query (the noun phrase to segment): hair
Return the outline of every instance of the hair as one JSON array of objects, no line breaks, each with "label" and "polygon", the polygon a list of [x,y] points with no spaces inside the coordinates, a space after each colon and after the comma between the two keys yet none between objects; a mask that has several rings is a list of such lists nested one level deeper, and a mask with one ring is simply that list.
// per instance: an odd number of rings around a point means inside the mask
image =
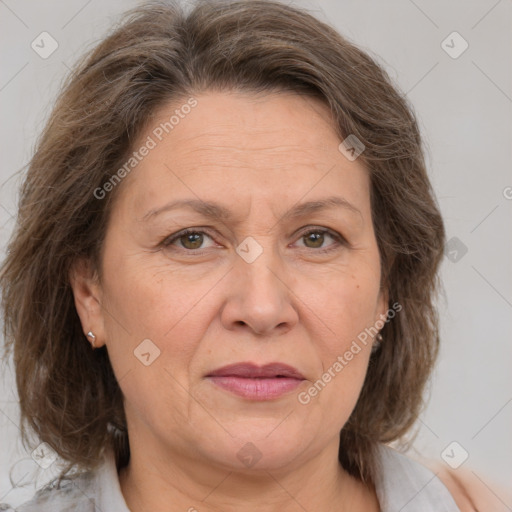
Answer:
[{"label": "hair", "polygon": [[376,480],[376,445],[402,439],[411,428],[425,404],[424,392],[439,350],[438,316],[434,303],[439,284],[438,268],[443,254],[445,230],[427,173],[420,131],[412,107],[375,59],[306,11],[273,0],[197,1],[188,9],[175,2],[152,2],[128,12],[120,24],[81,60],[64,85],[38,143],[21,188],[17,220],[0,273],[6,354],[13,356],[21,412],[23,445],[31,445],[31,434],[51,446],[70,468],[92,469],[100,463],[104,450],[113,448],[118,468],[130,461],[128,434],[122,396],[105,347],[93,351],[87,342],[75,307],[69,276],[74,263],[85,258],[101,275],[101,251],[112,206],[122,182],[100,201],[93,192],[110,180],[130,155],[133,145],[160,107],[172,101],[209,90],[262,93],[289,92],[318,98],[330,108],[333,125],[341,139],[354,134],[366,147],[360,158],[369,174],[372,218],[381,261],[381,286],[388,291],[389,304],[400,304],[402,310],[382,328],[383,343],[370,359],[367,374],[355,408],[340,434],[339,461],[347,472],[366,483]]}]

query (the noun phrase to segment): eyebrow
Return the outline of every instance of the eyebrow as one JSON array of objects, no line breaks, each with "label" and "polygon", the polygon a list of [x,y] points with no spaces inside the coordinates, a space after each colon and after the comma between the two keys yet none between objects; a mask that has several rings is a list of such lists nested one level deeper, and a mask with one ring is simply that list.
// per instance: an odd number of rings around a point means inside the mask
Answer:
[{"label": "eyebrow", "polygon": [[[146,222],[162,213],[181,208],[190,208],[204,217],[224,221],[228,221],[232,216],[231,211],[218,203],[196,199],[185,199],[173,201],[159,208],[150,210],[142,217],[142,221]],[[282,215],[281,220],[287,220],[295,218],[307,216],[322,210],[334,208],[343,208],[362,217],[361,212],[353,205],[344,198],[336,196],[330,196],[330,197],[298,204]]]}]

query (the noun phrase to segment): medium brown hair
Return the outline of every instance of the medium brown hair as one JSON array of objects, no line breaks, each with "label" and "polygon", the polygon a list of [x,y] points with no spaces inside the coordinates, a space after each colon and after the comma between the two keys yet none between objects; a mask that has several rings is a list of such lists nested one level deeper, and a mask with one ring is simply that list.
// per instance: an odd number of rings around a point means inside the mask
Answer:
[{"label": "medium brown hair", "polygon": [[122,182],[101,201],[93,194],[121,167],[155,111],[168,102],[207,90],[260,92],[285,91],[314,96],[329,106],[340,141],[353,134],[366,146],[361,158],[370,175],[372,216],[381,259],[382,287],[388,290],[390,304],[399,303],[403,308],[381,331],[384,340],[379,350],[372,354],[360,397],[341,434],[339,461],[349,473],[364,481],[374,481],[376,444],[401,439],[416,420],[423,404],[423,392],[439,349],[438,319],[434,304],[445,233],[439,210],[427,175],[419,130],[412,108],[377,62],[331,28],[305,11],[272,0],[210,1],[196,2],[189,10],[170,2],[152,2],[129,12],[121,24],[81,61],[64,86],[41,137],[22,186],[17,222],[1,272],[6,354],[13,353],[21,411],[23,443],[29,445],[29,431],[50,445],[71,467],[86,469],[96,467],[105,448],[113,447],[119,468],[129,460],[128,435],[121,392],[104,347],[93,351],[86,340],[74,304],[68,273],[78,259],[89,259],[101,275],[101,249],[112,204]]}]

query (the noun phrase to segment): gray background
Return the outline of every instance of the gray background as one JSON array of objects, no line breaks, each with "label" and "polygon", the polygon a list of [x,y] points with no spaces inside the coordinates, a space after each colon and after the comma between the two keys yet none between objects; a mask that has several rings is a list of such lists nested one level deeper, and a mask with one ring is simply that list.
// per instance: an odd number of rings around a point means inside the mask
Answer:
[{"label": "gray background", "polygon": [[[511,145],[512,95],[512,0],[462,0],[449,2],[418,0],[368,1],[311,0],[296,2],[339,29],[347,37],[377,57],[415,106],[428,148],[428,162],[433,184],[445,219],[450,245],[441,269],[446,293],[439,303],[442,316],[442,352],[431,386],[429,404],[417,425],[418,435],[410,455],[440,460],[442,451],[455,440],[460,444],[449,454],[456,459],[468,453],[469,457],[462,467],[470,470],[512,511],[512,499],[499,488],[512,483],[512,387],[511,383],[512,243],[510,220],[512,205]],[[0,248],[3,252],[13,225],[19,176],[14,174],[29,161],[37,135],[43,126],[62,79],[79,56],[98,41],[120,13],[138,2],[116,0],[28,1],[0,0],[1,73],[0,78],[1,130],[0,207]],[[34,484],[24,486],[37,466],[19,442],[18,411],[12,371],[4,368],[0,392],[0,500],[16,505],[33,494]],[[59,43],[56,51],[44,60],[31,47],[31,43],[45,30]],[[465,52],[453,59],[441,44],[455,30],[470,44]],[[463,41],[452,36],[444,45],[452,53],[461,49]],[[39,473],[39,485],[50,478],[55,465]],[[12,487],[8,476],[10,468],[16,485]]]}]

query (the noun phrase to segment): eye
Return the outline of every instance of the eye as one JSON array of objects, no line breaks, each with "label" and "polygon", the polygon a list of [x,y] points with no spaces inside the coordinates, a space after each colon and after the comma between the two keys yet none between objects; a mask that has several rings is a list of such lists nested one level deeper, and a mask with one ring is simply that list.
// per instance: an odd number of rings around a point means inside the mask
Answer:
[{"label": "eye", "polygon": [[200,249],[205,237],[212,239],[205,231],[191,229],[187,229],[170,236],[163,241],[162,244],[165,248],[175,244],[175,242],[179,242],[181,248],[190,251],[194,251]]},{"label": "eye", "polygon": [[[325,253],[348,244],[343,236],[336,232],[325,228],[314,228],[302,233],[299,239],[305,242],[303,247],[314,250],[316,252]],[[213,241],[212,237],[204,230],[189,228],[172,235],[163,240],[161,244],[164,248],[169,248],[172,246],[176,246],[186,252],[194,254],[201,254],[199,249],[207,249],[214,246],[212,245],[203,248],[203,244],[206,238]],[[326,247],[322,247],[329,238],[335,241]]]},{"label": "eye", "polygon": [[[331,230],[320,228],[311,229],[303,233],[302,234],[299,240],[304,240],[306,248],[313,249],[317,252],[327,252],[333,250],[342,245],[346,245],[345,239],[338,233]],[[331,244],[326,248],[322,247],[327,237],[334,240],[335,244]]]}]

